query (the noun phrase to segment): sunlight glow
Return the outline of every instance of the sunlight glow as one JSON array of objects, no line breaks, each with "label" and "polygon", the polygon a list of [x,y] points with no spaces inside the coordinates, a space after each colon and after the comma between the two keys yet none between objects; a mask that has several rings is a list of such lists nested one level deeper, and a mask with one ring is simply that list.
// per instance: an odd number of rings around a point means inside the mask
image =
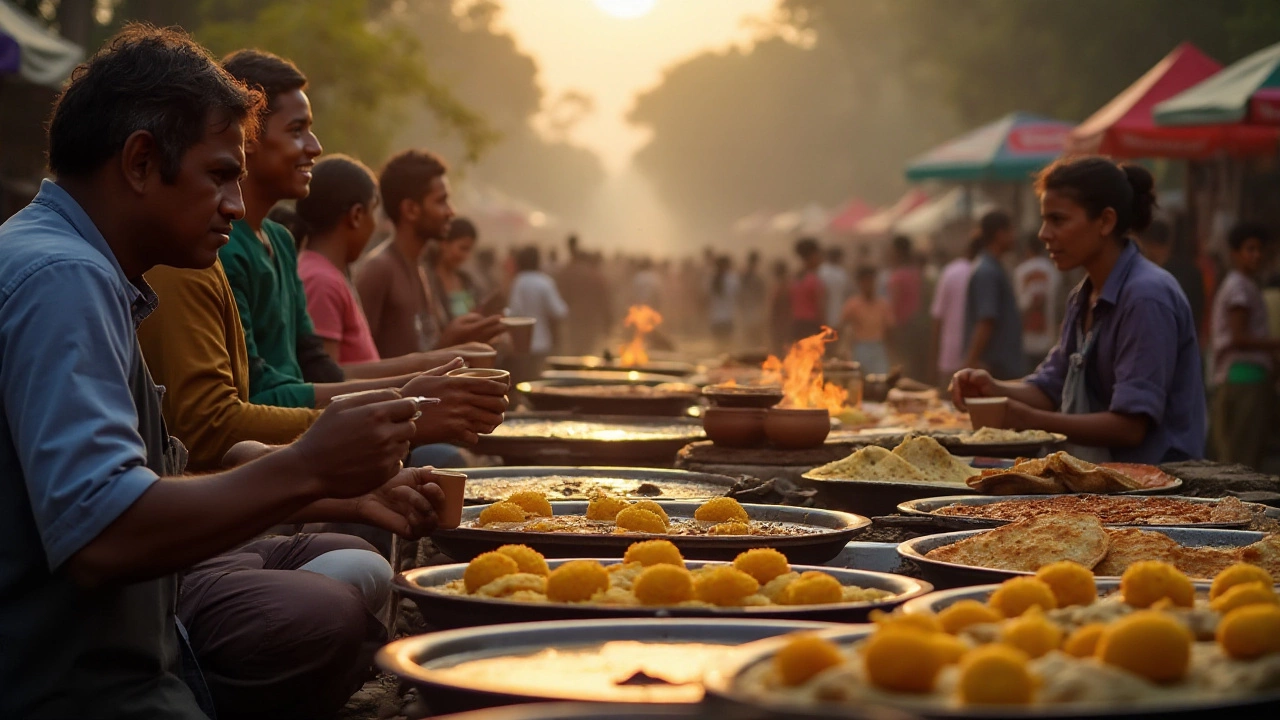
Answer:
[{"label": "sunlight glow", "polygon": [[594,0],[597,7],[606,14],[618,19],[636,19],[644,16],[653,10],[657,0]]}]

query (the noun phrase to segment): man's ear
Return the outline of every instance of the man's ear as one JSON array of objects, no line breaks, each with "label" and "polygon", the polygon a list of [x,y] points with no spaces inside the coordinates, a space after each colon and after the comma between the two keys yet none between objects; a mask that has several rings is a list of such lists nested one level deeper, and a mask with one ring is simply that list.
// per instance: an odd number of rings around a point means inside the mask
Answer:
[{"label": "man's ear", "polygon": [[422,207],[420,204],[409,199],[402,199],[399,206],[401,219],[412,222],[417,221],[421,213]]},{"label": "man's ear", "polygon": [[369,211],[365,204],[357,203],[352,206],[346,214],[345,221],[349,228],[355,229],[359,227],[364,217]]},{"label": "man's ear", "polygon": [[151,132],[147,130],[137,130],[127,138],[121,151],[119,161],[122,172],[128,185],[137,193],[145,191],[147,184],[152,177],[159,177],[160,159],[157,144]]}]

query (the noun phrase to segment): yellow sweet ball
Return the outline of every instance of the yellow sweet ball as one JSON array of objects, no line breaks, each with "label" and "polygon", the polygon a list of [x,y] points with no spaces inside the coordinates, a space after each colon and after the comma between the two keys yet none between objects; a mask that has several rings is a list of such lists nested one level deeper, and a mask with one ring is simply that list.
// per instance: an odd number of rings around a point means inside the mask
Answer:
[{"label": "yellow sweet ball", "polygon": [[624,554],[624,563],[638,563],[647,567],[659,564],[668,564],[684,567],[684,560],[678,548],[671,541],[658,539],[639,542],[631,544]]},{"label": "yellow sweet ball", "polygon": [[619,513],[630,505],[628,501],[621,498],[606,496],[596,496],[589,501],[585,516],[590,520],[603,521],[613,521]]},{"label": "yellow sweet ball", "polygon": [[464,583],[468,593],[473,593],[493,581],[501,577],[519,572],[520,568],[515,560],[500,552],[492,551],[480,555],[470,561],[464,571]]},{"label": "yellow sweet ball", "polygon": [[1062,646],[1063,632],[1059,627],[1052,623],[1037,609],[1026,613],[1019,617],[1008,621],[1001,627],[999,639],[1003,643],[1023,652],[1032,658],[1038,658]]},{"label": "yellow sweet ball", "polygon": [[802,633],[794,636],[773,656],[772,665],[778,677],[784,685],[792,687],[802,685],[826,669],[844,664],[845,657],[834,643],[809,633]]},{"label": "yellow sweet ball", "polygon": [[1120,590],[1125,603],[1136,608],[1148,608],[1158,601],[1167,598],[1175,605],[1183,607],[1192,607],[1194,603],[1195,589],[1191,580],[1173,565],[1160,561],[1140,561],[1129,566],[1124,572],[1121,578]]},{"label": "yellow sweet ball", "polygon": [[650,511],[662,518],[664,524],[669,524],[670,520],[668,515],[664,508],[658,503],[652,500],[645,499],[634,502],[631,506],[633,508],[638,508]]},{"label": "yellow sweet ball", "polygon": [[1269,604],[1255,604],[1236,609],[1227,614],[1220,622],[1216,631],[1216,640],[1225,653],[1236,659],[1252,659],[1274,653],[1280,652],[1280,606]]},{"label": "yellow sweet ball", "polygon": [[720,523],[731,522],[747,523],[749,519],[747,512],[737,500],[727,497],[716,497],[700,505],[695,511],[694,518],[699,521]]},{"label": "yellow sweet ball", "polygon": [[938,613],[937,618],[942,628],[946,633],[955,634],[972,625],[981,624],[998,623],[1003,619],[1002,615],[987,605],[975,600],[968,599],[959,601],[948,606]]},{"label": "yellow sweet ball", "polygon": [[843,587],[837,579],[828,574],[818,571],[808,571],[787,585],[782,594],[781,604],[792,605],[810,605],[839,603],[843,597]]},{"label": "yellow sweet ball", "polygon": [[1005,581],[992,594],[988,600],[988,605],[1008,619],[1018,617],[1032,607],[1038,606],[1043,610],[1051,610],[1057,608],[1057,600],[1052,588],[1045,581],[1032,577],[1016,577]]},{"label": "yellow sweet ball", "polygon": [[877,609],[868,614],[869,619],[877,626],[879,631],[894,630],[905,630],[926,633],[942,633],[942,627],[937,617],[931,614],[921,613],[888,613]]},{"label": "yellow sweet ball", "polygon": [[967,705],[999,705],[1026,704],[1031,703],[1039,683],[1028,667],[1029,660],[1025,653],[1005,645],[993,644],[980,647],[966,654],[960,663],[960,671],[957,689],[960,701]]},{"label": "yellow sweet ball", "polygon": [[504,501],[492,504],[482,510],[478,517],[478,524],[482,526],[492,523],[501,522],[520,522],[526,519],[524,508],[512,502]]},{"label": "yellow sweet ball", "polygon": [[1236,584],[1211,601],[1210,606],[1212,610],[1224,615],[1238,608],[1256,604],[1280,604],[1280,600],[1274,591],[1272,585],[1255,582],[1255,583]]},{"label": "yellow sweet ball", "polygon": [[1121,668],[1157,683],[1174,682],[1184,677],[1189,665],[1193,637],[1190,631],[1170,615],[1157,611],[1146,610],[1133,613],[1111,623],[1102,633],[1097,645],[1096,657],[1104,663]]},{"label": "yellow sweet ball", "polygon": [[667,564],[657,564],[643,570],[635,580],[632,586],[632,592],[643,605],[657,606],[674,605],[691,600],[694,596],[693,576],[682,566]]},{"label": "yellow sweet ball", "polygon": [[572,560],[550,572],[546,582],[546,595],[549,600],[557,602],[582,602],[588,600],[598,592],[606,591],[611,583],[608,571],[595,560]]},{"label": "yellow sweet ball", "polygon": [[1063,646],[1064,652],[1078,658],[1087,658],[1095,655],[1099,641],[1106,628],[1105,623],[1095,622],[1086,624],[1075,629],[1067,638]]},{"label": "yellow sweet ball", "polygon": [[970,649],[969,645],[956,636],[944,633],[937,633],[929,636],[934,647],[944,664],[957,664]]},{"label": "yellow sweet ball", "polygon": [[551,504],[543,494],[533,491],[519,491],[508,497],[507,501],[520,506],[530,516],[552,517],[553,513]]},{"label": "yellow sweet ball", "polygon": [[733,567],[750,575],[763,585],[779,576],[790,572],[790,565],[785,555],[773,548],[755,548],[739,554],[733,561]]},{"label": "yellow sweet ball", "polygon": [[1098,598],[1093,572],[1074,561],[1064,560],[1044,566],[1036,572],[1035,577],[1049,585],[1054,594],[1058,608],[1076,605],[1090,605]]},{"label": "yellow sweet ball", "polygon": [[738,522],[726,522],[715,525],[709,530],[709,534],[714,535],[751,535],[749,524]]},{"label": "yellow sweet ball", "polygon": [[941,652],[935,647],[932,635],[920,632],[889,629],[880,629],[867,640],[862,651],[866,675],[872,684],[886,690],[908,693],[925,693],[932,690],[937,676],[945,663]]},{"label": "yellow sweet ball", "polygon": [[624,530],[654,534],[666,534],[668,525],[656,514],[648,510],[632,506],[621,510],[617,515],[615,520],[618,528]]},{"label": "yellow sweet ball", "polygon": [[517,564],[521,573],[527,573],[545,576],[549,574],[549,568],[545,559],[540,553],[525,545],[505,545],[498,548],[496,552],[500,553],[514,560]]},{"label": "yellow sweet ball", "polygon": [[694,589],[696,599],[719,606],[740,606],[744,599],[753,594],[759,589],[759,583],[749,575],[732,567],[722,566],[705,571],[695,578]]},{"label": "yellow sweet ball", "polygon": [[1273,587],[1274,583],[1272,576],[1267,570],[1255,565],[1244,563],[1238,563],[1228,567],[1220,572],[1214,577],[1209,594],[1211,600],[1215,599],[1237,585],[1255,583],[1261,583],[1268,587]]}]

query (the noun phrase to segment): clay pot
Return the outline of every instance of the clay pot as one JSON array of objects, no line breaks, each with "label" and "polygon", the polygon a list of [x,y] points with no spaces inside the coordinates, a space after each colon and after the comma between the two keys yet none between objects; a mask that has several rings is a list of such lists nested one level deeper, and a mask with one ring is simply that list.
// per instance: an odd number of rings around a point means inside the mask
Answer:
[{"label": "clay pot", "polygon": [[703,416],[703,425],[707,436],[717,445],[736,448],[758,447],[764,443],[765,437],[766,410],[761,408],[731,408],[713,407],[705,410]]},{"label": "clay pot", "polygon": [[795,450],[815,448],[823,445],[831,429],[830,414],[824,409],[773,408],[768,410],[765,420],[765,430],[768,440],[774,445],[782,449]]}]

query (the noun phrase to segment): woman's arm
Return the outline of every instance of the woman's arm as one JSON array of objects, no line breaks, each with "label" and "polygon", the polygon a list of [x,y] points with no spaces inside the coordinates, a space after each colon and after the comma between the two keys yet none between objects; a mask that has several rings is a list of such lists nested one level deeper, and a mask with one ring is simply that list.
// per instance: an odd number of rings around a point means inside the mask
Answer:
[{"label": "woman's arm", "polygon": [[1005,417],[1005,425],[1016,430],[1037,429],[1066,435],[1070,441],[1077,444],[1104,447],[1133,447],[1139,445],[1145,438],[1150,425],[1150,419],[1144,415],[1133,415],[1108,411],[1083,414],[1069,414],[1032,407],[1017,401],[1010,401]]}]

